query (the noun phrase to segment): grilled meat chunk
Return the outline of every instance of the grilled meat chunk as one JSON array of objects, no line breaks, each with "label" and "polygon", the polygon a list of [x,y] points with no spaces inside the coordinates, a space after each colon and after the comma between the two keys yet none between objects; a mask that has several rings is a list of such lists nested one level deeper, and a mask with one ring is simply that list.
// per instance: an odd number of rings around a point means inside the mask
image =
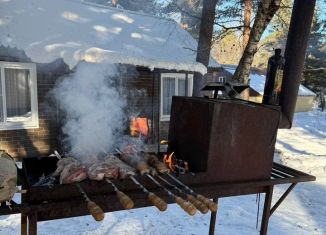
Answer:
[{"label": "grilled meat chunk", "polygon": [[53,174],[53,176],[59,176],[65,167],[66,166],[72,163],[76,163],[76,164],[80,162],[76,159],[71,157],[64,157],[66,158],[61,158],[57,163],[57,168],[56,170]]},{"label": "grilled meat chunk", "polygon": [[68,184],[76,182],[79,182],[87,178],[87,175],[85,167],[83,166],[78,162],[72,162],[66,165],[65,165],[60,175],[60,183],[63,184]]},{"label": "grilled meat chunk", "polygon": [[106,163],[111,166],[115,166],[119,168],[119,179],[124,179],[129,177],[130,176],[136,175],[135,170],[135,169],[131,167],[122,161],[117,157],[113,155],[109,155],[105,160],[105,164]]},{"label": "grilled meat chunk", "polygon": [[96,180],[100,181],[104,179],[105,178],[113,179],[117,179],[119,176],[119,167],[115,165],[109,164],[105,162],[98,162],[93,164],[87,169],[88,177],[92,180]]},{"label": "grilled meat chunk", "polygon": [[81,181],[87,178],[86,170],[84,166],[82,166],[80,162],[76,159],[71,157],[67,157],[60,159],[57,163],[57,168],[56,170],[53,174],[53,176],[60,176],[60,184],[67,184]]}]

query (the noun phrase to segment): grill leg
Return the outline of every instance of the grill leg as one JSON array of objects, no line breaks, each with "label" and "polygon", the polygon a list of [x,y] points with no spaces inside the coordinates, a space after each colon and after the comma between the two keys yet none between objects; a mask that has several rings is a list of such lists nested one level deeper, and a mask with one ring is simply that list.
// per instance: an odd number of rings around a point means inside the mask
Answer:
[{"label": "grill leg", "polygon": [[[209,231],[209,235],[214,235],[216,220],[217,212],[213,212],[211,213],[210,224]],[[213,201],[217,203],[218,203],[218,198],[214,198]]]},{"label": "grill leg", "polygon": [[27,215],[25,214],[21,214],[21,235],[27,235]]},{"label": "grill leg", "polygon": [[37,235],[37,213],[32,213],[34,214],[29,214],[28,217],[28,228],[29,232],[28,235]]},{"label": "grill leg", "polygon": [[268,225],[270,214],[271,205],[273,192],[273,186],[269,186],[265,194],[264,208],[262,218],[261,226],[260,235],[266,235],[267,233]]}]

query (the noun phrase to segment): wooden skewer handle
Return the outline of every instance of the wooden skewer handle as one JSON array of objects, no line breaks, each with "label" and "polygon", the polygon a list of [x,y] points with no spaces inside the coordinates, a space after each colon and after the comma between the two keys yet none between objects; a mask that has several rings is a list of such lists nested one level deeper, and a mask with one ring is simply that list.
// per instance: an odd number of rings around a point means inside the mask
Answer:
[{"label": "wooden skewer handle", "polygon": [[119,200],[122,205],[125,209],[132,209],[134,206],[134,202],[124,193],[120,191],[116,191],[118,192],[116,193]]},{"label": "wooden skewer handle", "polygon": [[167,208],[167,203],[159,197],[153,193],[150,192],[148,195],[148,197],[151,203],[155,206],[161,211],[165,211]]},{"label": "wooden skewer handle", "polygon": [[186,212],[190,215],[191,215],[191,216],[195,214],[197,210],[194,205],[189,202],[186,201],[180,197],[176,196],[175,199],[176,203]]},{"label": "wooden skewer handle", "polygon": [[102,221],[104,219],[105,215],[103,211],[96,203],[92,201],[88,201],[87,203],[87,207],[90,213],[96,221]]},{"label": "wooden skewer handle", "polygon": [[201,213],[206,214],[209,210],[208,206],[199,200],[197,199],[193,196],[189,194],[187,194],[187,200],[193,204]]},{"label": "wooden skewer handle", "polygon": [[197,199],[201,201],[207,205],[211,211],[212,212],[217,212],[218,207],[217,203],[214,202],[202,195],[198,194],[197,197]]}]

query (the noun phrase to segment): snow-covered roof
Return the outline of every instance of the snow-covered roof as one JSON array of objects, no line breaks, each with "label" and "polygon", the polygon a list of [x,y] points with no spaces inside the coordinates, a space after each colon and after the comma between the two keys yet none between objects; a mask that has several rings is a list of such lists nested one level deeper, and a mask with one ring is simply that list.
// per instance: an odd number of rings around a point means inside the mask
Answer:
[{"label": "snow-covered roof", "polygon": [[[252,88],[260,94],[263,95],[265,86],[266,76],[257,72],[251,71],[250,74],[250,87]],[[304,86],[300,84],[298,94],[300,96],[315,96],[316,94]],[[231,66],[227,65],[229,66],[221,66],[225,69],[232,74],[234,74],[236,68],[235,66]]]},{"label": "snow-covered roof", "polygon": [[1,1],[0,12],[0,44],[24,50],[28,56],[35,62],[44,63],[50,62],[61,57],[72,68],[81,60],[99,63],[120,63],[144,66],[151,68],[160,68],[191,71],[196,71],[204,74],[207,70],[203,64],[196,62],[196,52],[197,44],[190,34],[181,28],[175,21],[144,14],[84,2],[80,0],[11,0]]}]

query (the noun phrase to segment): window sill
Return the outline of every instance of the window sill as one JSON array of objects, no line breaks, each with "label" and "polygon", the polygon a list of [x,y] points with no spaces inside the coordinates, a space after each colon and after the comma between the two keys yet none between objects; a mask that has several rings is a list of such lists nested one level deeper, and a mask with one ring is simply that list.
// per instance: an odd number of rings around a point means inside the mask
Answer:
[{"label": "window sill", "polygon": [[170,120],[170,116],[161,116],[160,118],[160,122],[169,122]]},{"label": "window sill", "polygon": [[31,124],[20,124],[4,125],[0,125],[0,131],[10,130],[14,130],[31,129],[35,129],[39,128],[39,124],[38,123],[36,123]]}]

